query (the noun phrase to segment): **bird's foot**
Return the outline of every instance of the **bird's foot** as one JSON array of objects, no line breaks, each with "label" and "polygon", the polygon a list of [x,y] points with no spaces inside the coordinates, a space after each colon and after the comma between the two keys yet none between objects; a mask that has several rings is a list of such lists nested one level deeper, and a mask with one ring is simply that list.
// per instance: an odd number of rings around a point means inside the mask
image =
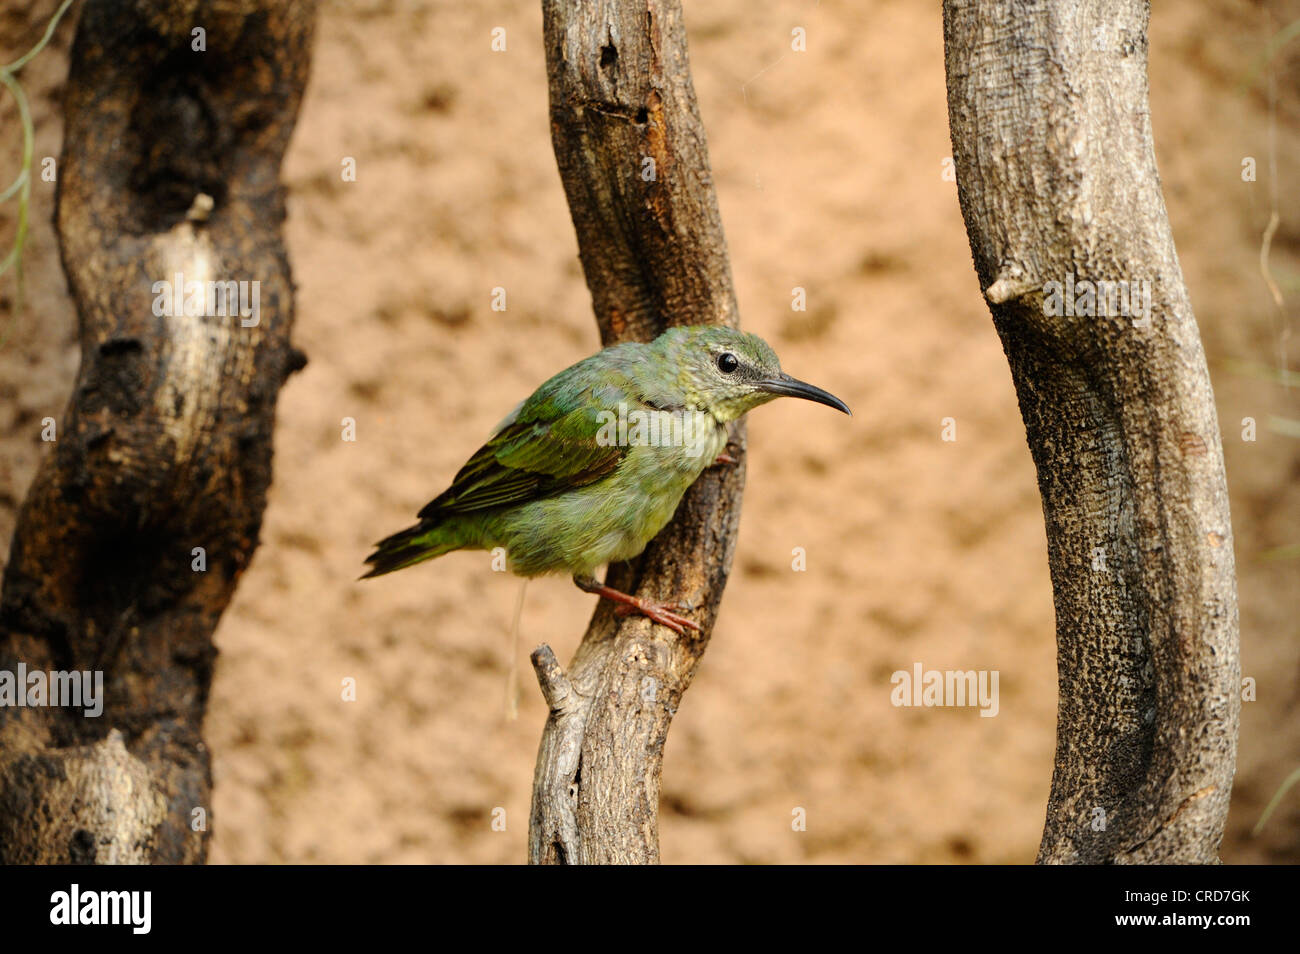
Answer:
[{"label": "bird's foot", "polygon": [[686,628],[696,631],[702,630],[699,624],[680,614],[692,608],[674,604],[668,604],[645,599],[627,594],[601,583],[592,578],[575,577],[574,581],[577,586],[585,591],[611,600],[618,604],[616,610],[621,616],[636,613],[650,619],[654,622],[667,627],[680,635],[685,635]]},{"label": "bird's foot", "polygon": [[673,630],[679,635],[684,635],[685,627],[699,632],[701,627],[695,622],[680,614],[692,608],[675,603],[660,603],[637,598],[639,602],[635,605],[623,603],[617,605],[615,611],[617,615],[624,616],[636,614],[642,615]]},{"label": "bird's foot", "polygon": [[738,459],[726,453],[721,453],[715,458],[714,465],[735,465],[739,463]]}]

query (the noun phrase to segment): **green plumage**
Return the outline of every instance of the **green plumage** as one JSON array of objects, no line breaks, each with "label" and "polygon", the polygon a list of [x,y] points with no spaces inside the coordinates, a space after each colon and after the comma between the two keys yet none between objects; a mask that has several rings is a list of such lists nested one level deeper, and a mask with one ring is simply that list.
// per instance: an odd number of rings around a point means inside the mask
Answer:
[{"label": "green plumage", "polygon": [[751,408],[782,394],[809,398],[847,410],[836,398],[782,374],[776,356],[760,338],[724,327],[674,328],[650,343],[628,343],[605,349],[549,379],[511,415],[459,471],[451,485],[419,512],[419,523],[381,541],[367,560],[370,578],[459,549],[504,549],[510,571],[528,577],[559,571],[588,579],[599,565],[636,556],[671,518],[684,492],[726,447],[727,425]]}]

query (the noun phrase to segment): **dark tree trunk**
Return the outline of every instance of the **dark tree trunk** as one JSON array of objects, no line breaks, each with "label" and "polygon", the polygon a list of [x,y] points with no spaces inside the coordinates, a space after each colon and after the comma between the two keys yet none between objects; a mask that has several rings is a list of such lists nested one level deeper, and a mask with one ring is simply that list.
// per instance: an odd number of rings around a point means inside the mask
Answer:
[{"label": "dark tree trunk", "polygon": [[[52,454],[47,455],[21,509],[0,599],[0,670],[103,670],[106,701],[100,718],[84,717],[81,709],[0,707],[0,862],[199,862],[205,858],[211,771],[201,729],[215,653],[211,634],[256,546],[271,466],[271,435],[277,391],[304,358],[291,347],[292,282],[281,234],[285,196],[277,178],[308,72],[314,5],[289,0],[182,3],[165,0],[87,0],[71,54],[56,212],[63,262],[80,321],[81,366]],[[189,281],[258,281],[258,313],[183,317],[155,314],[156,282],[171,282],[178,271]],[[207,50],[194,50],[198,27]]]},{"label": "dark tree trunk", "polygon": [[[986,0],[946,0],[944,11],[949,114],[960,199],[978,277],[1009,360],[1043,499],[1056,610],[1060,695],[1055,768],[1039,862],[1215,863],[1233,780],[1240,699],[1234,559],[1221,441],[1205,358],[1174,248],[1154,158],[1147,88],[1147,4],[1136,0],[1010,4]],[[1067,315],[1051,283],[1083,282],[1149,282],[1149,315],[1130,305],[1129,314]]]},{"label": "dark tree trunk", "polygon": [[[579,242],[580,254],[603,343],[652,339],[671,326],[717,323],[737,327],[738,314],[701,122],[687,63],[685,30],[678,0],[605,0],[587,4],[542,0],[553,143]],[[743,427],[737,428],[728,451],[740,464],[709,469],[686,495],[673,521],[635,563],[612,566],[608,583],[647,598],[695,605],[702,632],[681,637],[642,618],[616,617],[607,601],[602,601],[566,674],[546,645],[532,655],[551,712],[539,750],[530,829],[530,860],[534,863],[650,863],[658,861],[658,806],[663,749],[671,721],[707,644],[732,561],[744,478]]]}]

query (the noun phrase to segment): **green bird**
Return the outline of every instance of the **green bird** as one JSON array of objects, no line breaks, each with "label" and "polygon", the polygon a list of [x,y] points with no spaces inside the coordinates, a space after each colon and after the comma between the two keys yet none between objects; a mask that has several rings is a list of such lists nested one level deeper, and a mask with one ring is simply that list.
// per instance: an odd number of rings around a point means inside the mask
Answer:
[{"label": "green bird", "polygon": [[685,491],[709,465],[734,462],[724,455],[729,425],[751,409],[781,396],[800,397],[851,413],[844,402],[825,391],[784,374],[774,351],[760,337],[721,326],[674,327],[649,343],[626,343],[609,347],[550,378],[500,423],[489,439],[458,472],[451,485],[418,513],[418,523],[379,542],[365,562],[372,566],[363,579],[381,575],[460,549],[505,550],[507,569],[523,577],[569,572],[580,589],[615,601],[679,633],[700,627],[677,607],[642,599],[601,584],[593,575],[599,566],[637,556],[671,519]]}]

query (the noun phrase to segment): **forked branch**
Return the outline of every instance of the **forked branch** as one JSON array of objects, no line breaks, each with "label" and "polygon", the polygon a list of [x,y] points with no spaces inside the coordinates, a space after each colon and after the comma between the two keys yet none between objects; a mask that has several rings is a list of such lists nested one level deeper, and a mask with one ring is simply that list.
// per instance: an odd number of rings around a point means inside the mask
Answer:
[{"label": "forked branch", "polygon": [[[602,0],[592,3],[542,0],[553,143],[603,344],[652,339],[672,325],[713,323],[737,326],[738,314],[701,122],[688,67],[684,25],[679,0]],[[684,498],[675,518],[636,562],[610,568],[609,584],[646,598],[693,605],[703,632],[681,636],[638,617],[620,617],[602,600],[566,674],[546,645],[533,654],[533,663],[551,710],[539,750],[534,783],[529,855],[532,863],[649,863],[658,861],[658,801],[663,749],[672,718],[705,650],[732,561],[744,478],[743,426],[728,449],[738,464],[706,471]]]}]

